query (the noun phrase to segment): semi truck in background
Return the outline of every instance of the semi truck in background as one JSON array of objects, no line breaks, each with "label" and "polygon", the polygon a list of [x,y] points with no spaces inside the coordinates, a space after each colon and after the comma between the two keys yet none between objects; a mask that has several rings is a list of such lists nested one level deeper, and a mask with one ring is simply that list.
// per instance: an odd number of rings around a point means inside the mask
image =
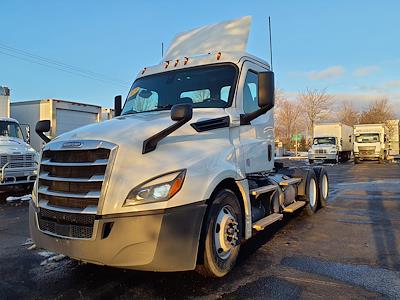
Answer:
[{"label": "semi truck in background", "polygon": [[323,124],[315,124],[313,132],[313,142],[311,147],[308,152],[308,159],[310,164],[314,163],[315,160],[331,161],[337,163],[340,161],[346,161],[350,159],[352,154],[354,141],[353,131],[353,127],[340,123],[327,123]]},{"label": "semi truck in background", "polygon": [[115,118],[109,121],[85,126],[59,136],[50,142],[44,133],[55,129],[49,120],[41,120],[36,127],[37,134],[49,142],[43,148],[39,176],[35,186],[29,212],[31,236],[38,247],[61,253],[78,260],[101,265],[152,271],[182,271],[195,269],[206,276],[223,277],[234,267],[242,243],[253,235],[301,208],[310,216],[326,204],[329,188],[328,174],[323,167],[287,168],[274,161],[274,74],[266,61],[244,52],[250,25],[250,16],[241,19],[203,27],[177,36],[160,64],[142,69],[131,87],[121,113],[121,101],[115,101]]},{"label": "semi truck in background", "polygon": [[389,147],[388,136],[387,138],[388,131],[388,127],[384,124],[362,124],[358,125],[354,125],[354,134],[355,138],[354,145],[354,163],[356,164],[361,161],[368,160],[376,160],[382,162],[387,159]]},{"label": "semi truck in background", "polygon": [[0,87],[0,200],[4,200],[11,192],[23,192],[30,193],[37,175],[37,167],[39,159],[38,153],[28,144],[29,138],[29,130],[25,130],[25,137],[18,121],[14,119],[10,118],[10,90],[6,87]]},{"label": "semi truck in background", "polygon": [[[24,101],[11,103],[11,116],[22,123],[29,124],[30,128],[34,128],[38,120],[50,120],[52,124],[52,130],[48,133],[48,137],[52,139],[59,135],[82,126],[98,122],[104,119],[109,119],[110,111],[108,111],[108,116],[102,109],[100,106],[70,101],[55,99],[41,99],[43,100]],[[38,151],[40,151],[44,144],[42,140],[35,131],[31,133],[30,140],[32,147]]]}]

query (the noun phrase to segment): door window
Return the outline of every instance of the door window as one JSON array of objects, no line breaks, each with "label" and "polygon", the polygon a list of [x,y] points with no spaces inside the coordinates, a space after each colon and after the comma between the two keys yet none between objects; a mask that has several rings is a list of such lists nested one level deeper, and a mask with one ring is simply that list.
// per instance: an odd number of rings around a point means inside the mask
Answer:
[{"label": "door window", "polygon": [[252,71],[248,71],[245,81],[243,89],[243,108],[245,113],[248,113],[253,112],[259,109],[258,104],[258,97],[257,93],[258,87],[258,74]]}]

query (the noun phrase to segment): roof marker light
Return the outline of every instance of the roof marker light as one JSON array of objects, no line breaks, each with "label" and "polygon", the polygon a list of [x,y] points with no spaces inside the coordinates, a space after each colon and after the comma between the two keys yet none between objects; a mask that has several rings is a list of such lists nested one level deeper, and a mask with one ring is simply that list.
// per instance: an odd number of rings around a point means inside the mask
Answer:
[{"label": "roof marker light", "polygon": [[221,56],[221,52],[218,52],[216,56],[216,59],[219,60],[220,60]]},{"label": "roof marker light", "polygon": [[144,67],[141,73],[143,75],[147,69],[148,68]]},{"label": "roof marker light", "polygon": [[176,67],[178,65],[179,61],[179,60],[178,58],[175,62],[174,67]]},{"label": "roof marker light", "polygon": [[167,69],[169,65],[170,61],[168,60],[169,61],[165,61],[165,63],[164,68]]},{"label": "roof marker light", "polygon": [[189,57],[184,57],[184,65],[188,65],[187,64],[189,60]]}]

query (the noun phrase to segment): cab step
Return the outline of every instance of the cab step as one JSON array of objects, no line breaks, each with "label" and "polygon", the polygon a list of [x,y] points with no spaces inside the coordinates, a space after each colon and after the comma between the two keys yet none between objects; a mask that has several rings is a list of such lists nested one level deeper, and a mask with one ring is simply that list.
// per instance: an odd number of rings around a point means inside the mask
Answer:
[{"label": "cab step", "polygon": [[254,196],[259,196],[261,194],[273,191],[275,191],[279,188],[275,185],[268,185],[260,187],[250,190],[250,194]]},{"label": "cab step", "polygon": [[277,221],[282,220],[284,214],[274,213],[270,215],[269,215],[266,217],[255,222],[252,227],[256,230],[259,231],[263,230],[268,226]]},{"label": "cab step", "polygon": [[280,182],[279,183],[280,186],[286,186],[296,184],[300,182],[301,182],[302,179],[300,178],[290,178],[286,180],[284,180]]},{"label": "cab step", "polygon": [[293,203],[286,207],[285,207],[283,211],[287,213],[292,213],[298,209],[306,205],[306,202],[304,201],[297,201]]}]

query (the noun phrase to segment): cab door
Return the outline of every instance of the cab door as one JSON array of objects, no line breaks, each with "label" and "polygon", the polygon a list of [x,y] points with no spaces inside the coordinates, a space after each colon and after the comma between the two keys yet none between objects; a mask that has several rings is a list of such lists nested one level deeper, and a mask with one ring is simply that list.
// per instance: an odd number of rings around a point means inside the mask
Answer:
[{"label": "cab door", "polygon": [[[250,124],[241,124],[239,138],[239,167],[242,172],[246,174],[263,171],[272,171],[274,163],[273,155],[274,143],[274,127],[273,108],[266,113],[251,121]],[[244,114],[253,112],[259,109],[258,102],[258,72],[267,71],[265,67],[249,61],[245,61],[242,70],[237,95],[236,104],[240,114]]]}]

